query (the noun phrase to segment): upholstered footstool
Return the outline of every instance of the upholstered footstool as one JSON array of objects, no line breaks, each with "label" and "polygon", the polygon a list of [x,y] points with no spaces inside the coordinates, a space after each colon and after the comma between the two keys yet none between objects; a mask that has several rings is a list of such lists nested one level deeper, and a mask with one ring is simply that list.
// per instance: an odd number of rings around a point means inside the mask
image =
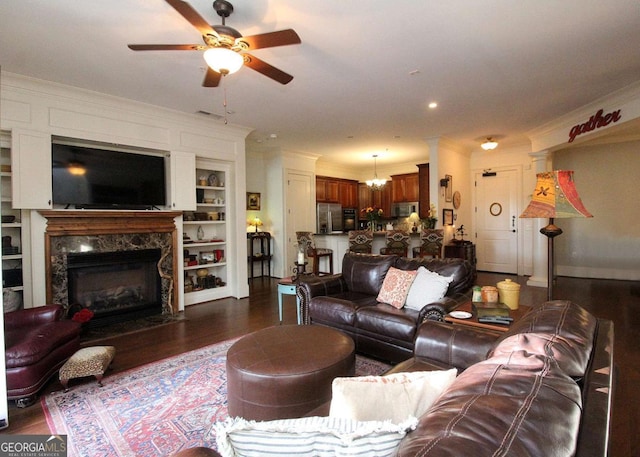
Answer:
[{"label": "upholstered footstool", "polygon": [[111,346],[96,346],[79,349],[73,356],[72,355],[61,368],[59,372],[59,379],[66,392],[68,389],[68,381],[72,379],[91,376],[95,376],[100,386],[102,386],[102,380],[104,373],[111,363],[115,355],[115,347]]},{"label": "upholstered footstool", "polygon": [[355,375],[355,345],[351,338],[338,331],[326,327],[309,325],[285,325],[267,328],[245,336],[232,345],[227,354],[227,388],[229,417],[239,416],[249,420],[270,420],[300,417],[331,399],[331,385],[334,378]]}]

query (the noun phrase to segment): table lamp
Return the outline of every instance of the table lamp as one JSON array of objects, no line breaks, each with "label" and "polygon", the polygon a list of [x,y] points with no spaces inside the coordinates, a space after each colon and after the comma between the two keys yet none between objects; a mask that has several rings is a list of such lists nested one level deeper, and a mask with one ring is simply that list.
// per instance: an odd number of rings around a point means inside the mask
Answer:
[{"label": "table lamp", "polygon": [[255,231],[257,234],[258,230],[258,227],[263,225],[262,221],[258,217],[254,217],[248,221],[249,225],[255,227]]},{"label": "table lamp", "polygon": [[531,201],[519,218],[549,218],[549,224],[541,229],[540,233],[548,237],[548,300],[553,300],[554,247],[553,242],[555,237],[563,233],[561,229],[554,224],[554,218],[594,217],[585,209],[576,189],[573,178],[573,171],[557,171],[538,173],[536,186],[533,193]]}]

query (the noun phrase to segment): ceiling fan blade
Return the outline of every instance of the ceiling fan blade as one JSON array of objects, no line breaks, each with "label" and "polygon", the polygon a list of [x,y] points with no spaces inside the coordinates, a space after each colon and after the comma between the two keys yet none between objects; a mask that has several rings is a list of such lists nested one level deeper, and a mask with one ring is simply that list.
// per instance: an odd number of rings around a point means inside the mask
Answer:
[{"label": "ceiling fan blade", "polygon": [[254,70],[284,85],[290,82],[293,78],[293,76],[288,74],[269,64],[251,55],[245,53],[243,55],[245,59],[245,65]]},{"label": "ceiling fan blade", "polygon": [[207,67],[207,71],[203,82],[203,87],[217,87],[219,84],[222,75],[219,73],[213,70],[209,67]]},{"label": "ceiling fan blade", "polygon": [[297,44],[301,44],[301,39],[293,29],[287,29],[279,31],[249,36],[239,38],[235,41],[240,41],[244,42],[248,45],[250,50],[287,45]]},{"label": "ceiling fan blade", "polygon": [[187,2],[180,0],[164,0],[170,5],[203,35],[211,34],[218,37],[218,35],[202,16]]},{"label": "ceiling fan blade", "polygon": [[129,44],[128,46],[131,50],[138,51],[144,51],[167,50],[186,50],[190,51],[203,50],[207,48],[206,46],[194,44]]}]

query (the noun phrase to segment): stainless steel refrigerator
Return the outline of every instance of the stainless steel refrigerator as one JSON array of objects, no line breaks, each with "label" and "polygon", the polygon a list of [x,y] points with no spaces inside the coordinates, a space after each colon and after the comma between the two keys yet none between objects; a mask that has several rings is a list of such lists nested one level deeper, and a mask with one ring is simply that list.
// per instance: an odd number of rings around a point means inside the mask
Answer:
[{"label": "stainless steel refrigerator", "polygon": [[317,233],[323,233],[342,232],[343,228],[342,213],[342,208],[340,204],[326,203],[317,203]]}]

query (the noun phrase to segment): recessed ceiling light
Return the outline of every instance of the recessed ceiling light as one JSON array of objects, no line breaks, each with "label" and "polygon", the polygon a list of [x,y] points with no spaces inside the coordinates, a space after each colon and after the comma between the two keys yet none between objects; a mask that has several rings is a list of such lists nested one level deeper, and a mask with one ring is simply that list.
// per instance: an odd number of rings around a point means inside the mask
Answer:
[{"label": "recessed ceiling light", "polygon": [[438,106],[437,102],[433,101],[435,102],[430,102],[428,105],[428,106],[430,109],[434,109]]}]

